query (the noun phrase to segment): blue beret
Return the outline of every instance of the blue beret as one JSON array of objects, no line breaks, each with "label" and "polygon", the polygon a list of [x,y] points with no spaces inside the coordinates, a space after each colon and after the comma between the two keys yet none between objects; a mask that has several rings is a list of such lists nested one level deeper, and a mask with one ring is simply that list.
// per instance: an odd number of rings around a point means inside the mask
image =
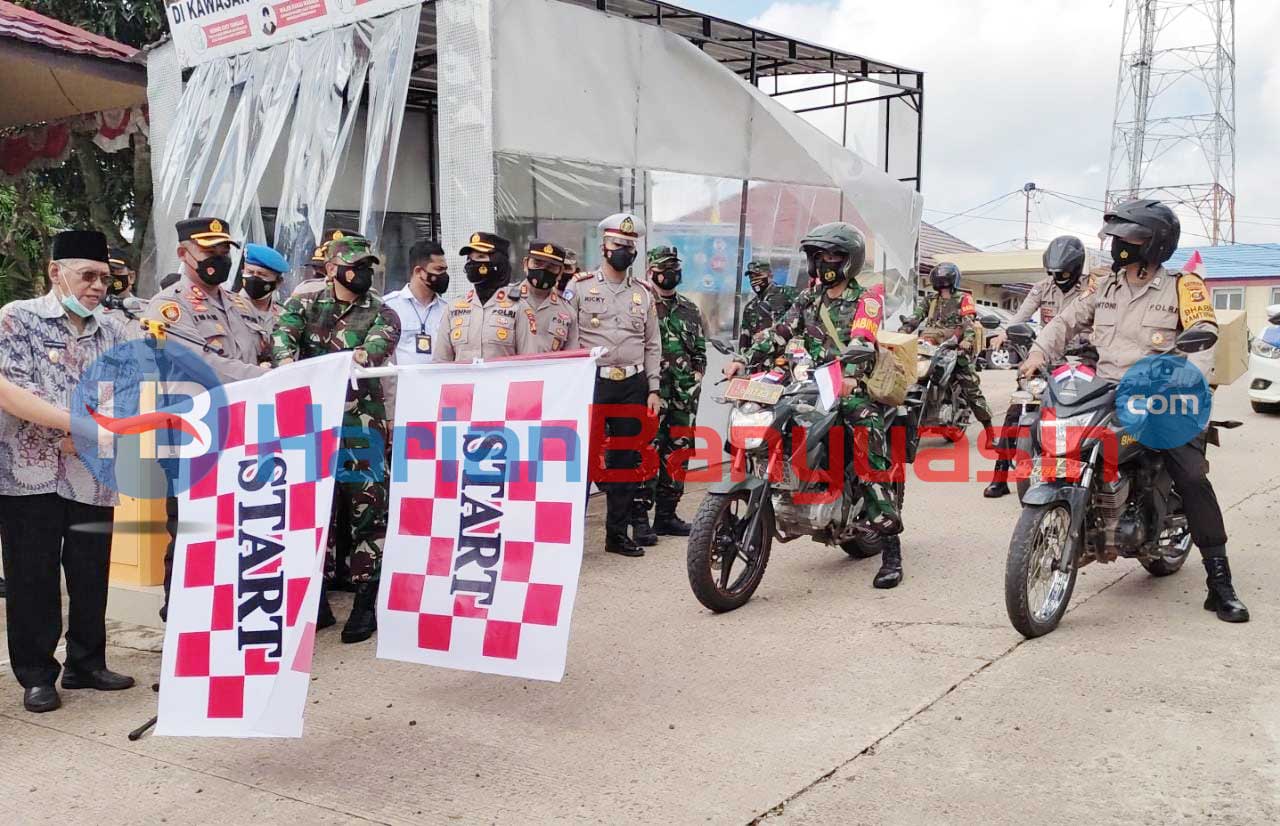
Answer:
[{"label": "blue beret", "polygon": [[284,256],[269,246],[251,243],[244,246],[244,257],[246,263],[260,266],[278,273],[288,272],[290,268],[288,262]]}]

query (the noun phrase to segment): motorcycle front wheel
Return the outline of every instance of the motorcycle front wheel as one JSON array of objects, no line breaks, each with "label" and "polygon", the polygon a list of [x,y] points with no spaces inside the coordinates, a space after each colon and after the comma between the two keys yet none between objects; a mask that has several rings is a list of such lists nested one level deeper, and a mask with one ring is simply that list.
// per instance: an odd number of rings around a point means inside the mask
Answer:
[{"label": "motorcycle front wheel", "polygon": [[749,601],[760,583],[769,559],[774,533],[772,512],[769,502],[765,503],[750,537],[745,536],[752,518],[749,510],[750,492],[743,490],[728,494],[707,494],[693,520],[687,553],[687,570],[691,589],[700,603],[707,608],[718,613],[737,609]]},{"label": "motorcycle front wheel", "polygon": [[1005,597],[1007,613],[1014,628],[1026,638],[1035,638],[1054,631],[1065,613],[1075,585],[1078,569],[1074,558],[1069,558],[1070,509],[1063,503],[1054,503],[1049,505],[1024,507],[1011,540],[1005,575]]}]

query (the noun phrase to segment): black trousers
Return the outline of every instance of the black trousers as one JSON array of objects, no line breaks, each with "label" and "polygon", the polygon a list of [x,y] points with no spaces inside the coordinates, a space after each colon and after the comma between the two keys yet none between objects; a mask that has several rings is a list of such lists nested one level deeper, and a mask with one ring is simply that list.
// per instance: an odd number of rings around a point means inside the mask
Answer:
[{"label": "black trousers", "polygon": [[74,530],[77,525],[112,523],[113,508],[82,504],[51,494],[0,497],[0,540],[8,585],[7,634],[11,668],[23,688],[53,684],[61,671],[54,655],[62,629],[60,566],[65,575],[69,600],[66,663],[67,670],[83,673],[105,668],[105,616],[112,533]]},{"label": "black trousers", "polygon": [[166,530],[169,536],[164,558],[163,602],[159,614],[162,621],[167,621],[167,613],[171,582],[176,540],[178,520],[178,498],[169,496],[166,500]]},{"label": "black trousers", "polygon": [[[642,420],[632,416],[610,415],[609,406],[624,405],[645,406],[648,395],[648,380],[644,372],[620,381],[596,378],[594,405],[604,408],[596,414],[604,416],[605,436],[636,437],[642,432]],[[629,525],[629,516],[639,483],[638,478],[626,481],[596,482],[606,495],[607,504],[606,531],[609,536],[626,536]],[[606,450],[604,456],[605,467],[611,470],[640,468],[642,454],[633,450]]]},{"label": "black trousers", "polygon": [[1225,557],[1227,538],[1222,512],[1212,485],[1207,476],[1207,464],[1205,456],[1206,436],[1202,435],[1185,445],[1162,452],[1166,467],[1182,501],[1192,539],[1200,550],[1202,557]]}]

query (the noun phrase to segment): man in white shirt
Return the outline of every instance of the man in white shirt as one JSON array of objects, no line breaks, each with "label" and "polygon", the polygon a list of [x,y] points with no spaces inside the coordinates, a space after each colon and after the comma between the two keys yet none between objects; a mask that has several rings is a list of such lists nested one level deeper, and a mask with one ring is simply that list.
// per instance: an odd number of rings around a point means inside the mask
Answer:
[{"label": "man in white shirt", "polygon": [[394,310],[400,319],[402,333],[395,354],[395,363],[402,365],[424,364],[432,361],[433,339],[448,306],[442,296],[448,290],[449,276],[444,250],[437,242],[425,240],[414,244],[410,251],[411,273],[406,287],[385,296],[384,304]]}]

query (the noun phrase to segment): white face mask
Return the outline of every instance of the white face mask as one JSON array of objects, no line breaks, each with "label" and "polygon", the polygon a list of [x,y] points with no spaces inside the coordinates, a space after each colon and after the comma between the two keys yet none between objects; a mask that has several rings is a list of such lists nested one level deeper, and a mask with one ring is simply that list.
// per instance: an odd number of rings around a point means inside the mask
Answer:
[{"label": "white face mask", "polygon": [[[103,310],[101,304],[91,310],[83,305],[78,298],[68,290],[61,296],[61,304],[67,311],[82,319],[96,318],[100,317]],[[66,276],[63,268],[59,265],[58,270],[58,281],[63,282],[63,288],[56,291],[61,292],[65,289]],[[57,287],[57,281],[54,286]]]}]

